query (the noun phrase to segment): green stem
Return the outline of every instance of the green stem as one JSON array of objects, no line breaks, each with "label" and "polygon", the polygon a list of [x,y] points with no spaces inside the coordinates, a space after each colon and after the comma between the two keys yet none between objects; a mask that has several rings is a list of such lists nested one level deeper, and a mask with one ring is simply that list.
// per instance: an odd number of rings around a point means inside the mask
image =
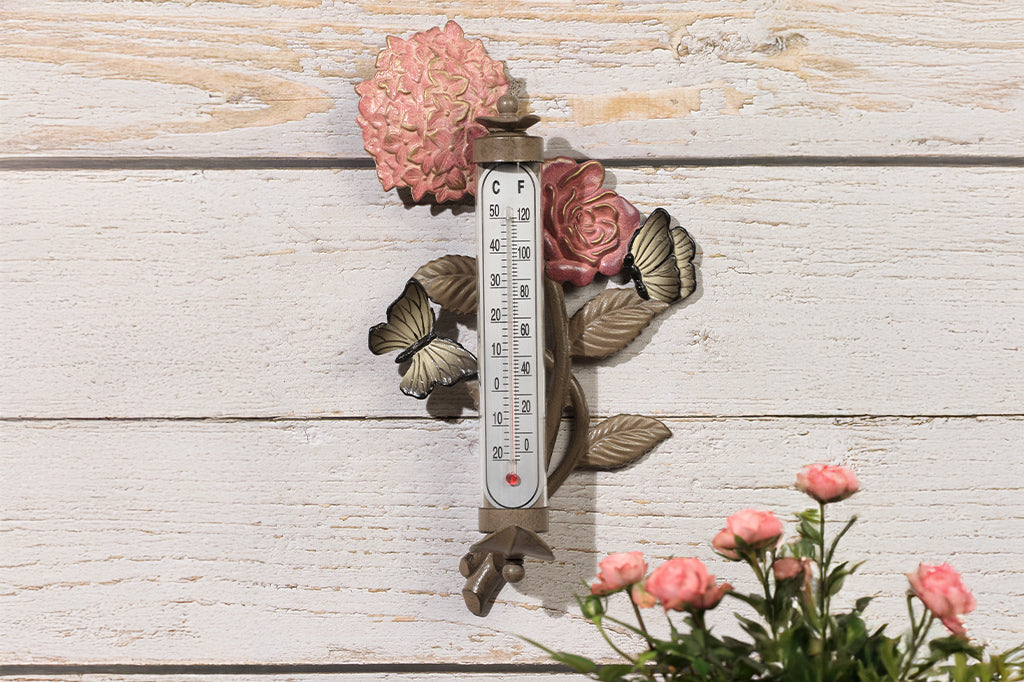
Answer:
[{"label": "green stem", "polygon": [[709,651],[708,650],[708,633],[704,617],[704,611],[695,610],[690,612],[694,622],[695,629],[701,631],[702,650],[704,658],[707,659]]},{"label": "green stem", "polygon": [[638,661],[627,654],[612,642],[605,630],[598,621],[595,621],[595,625],[606,642],[613,650],[623,658],[635,665]]},{"label": "green stem", "polygon": [[[925,640],[930,629],[934,622],[934,615],[929,611],[924,612],[920,621],[915,620],[914,615],[912,597],[908,595],[907,600],[911,623],[910,641],[906,655],[900,674],[899,681],[911,679],[910,672],[918,651]],[[915,677],[923,671],[919,671]]]},{"label": "green stem", "polygon": [[819,502],[819,587],[819,606],[821,622],[820,632],[822,643],[822,652],[819,679],[825,679],[829,658],[828,632],[829,626],[829,598],[830,586],[828,582],[828,559],[826,555],[825,530],[825,506],[824,502]]},{"label": "green stem", "polygon": [[637,620],[644,637],[648,644],[648,650],[654,650],[654,644],[653,640],[650,636],[643,619],[640,609],[636,603],[632,599],[630,594],[630,602],[633,608]]},{"label": "green stem", "polygon": [[747,557],[747,562],[751,567],[755,574],[763,589],[765,600],[765,610],[764,617],[770,627],[773,641],[777,641],[777,629],[775,607],[768,578],[767,571],[762,569],[757,556]]}]

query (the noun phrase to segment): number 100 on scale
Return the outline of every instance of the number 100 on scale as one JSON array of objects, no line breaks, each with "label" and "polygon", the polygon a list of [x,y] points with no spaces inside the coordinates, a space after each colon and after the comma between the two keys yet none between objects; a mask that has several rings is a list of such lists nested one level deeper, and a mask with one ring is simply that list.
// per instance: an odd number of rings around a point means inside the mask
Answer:
[{"label": "number 100 on scale", "polygon": [[481,168],[478,187],[480,242],[480,293],[480,403],[483,447],[484,493],[487,503],[498,508],[526,508],[546,504],[543,421],[545,400],[542,286],[543,258],[540,233],[540,191],[534,164],[500,163]]}]

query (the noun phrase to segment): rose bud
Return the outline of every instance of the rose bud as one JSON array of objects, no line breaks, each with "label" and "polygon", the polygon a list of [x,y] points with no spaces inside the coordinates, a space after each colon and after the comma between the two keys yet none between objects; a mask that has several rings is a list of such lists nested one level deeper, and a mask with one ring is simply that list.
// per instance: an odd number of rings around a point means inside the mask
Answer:
[{"label": "rose bud", "polygon": [[581,601],[581,610],[584,617],[593,620],[604,615],[604,605],[600,597],[593,595],[589,595]]},{"label": "rose bud", "polygon": [[959,616],[970,612],[977,606],[974,597],[964,585],[958,572],[947,564],[932,566],[921,563],[916,572],[907,575],[914,593],[922,602],[954,635],[966,636],[966,631]]},{"label": "rose bud", "polygon": [[776,560],[772,565],[772,569],[774,577],[777,582],[781,582],[798,578],[802,576],[805,570],[805,560],[789,557],[785,557]]},{"label": "rose bud", "polygon": [[712,543],[715,550],[724,557],[733,560],[740,560],[740,556],[738,539],[744,543],[746,548],[753,550],[763,549],[776,543],[783,533],[782,524],[772,512],[749,509],[745,509],[727,518],[727,526],[715,536]]},{"label": "rose bud", "polygon": [[666,562],[653,571],[644,586],[647,592],[659,600],[666,610],[681,610],[700,611],[712,608],[717,605],[727,591],[733,589],[727,582],[718,587],[714,581],[714,576],[709,574],[703,563],[694,558],[677,558]]},{"label": "rose bud", "polygon": [[602,595],[611,593],[642,580],[647,570],[647,565],[639,551],[624,553],[613,553],[599,563],[600,570],[591,588],[591,594],[598,594]]},{"label": "rose bud", "polygon": [[644,583],[638,582],[633,585],[631,589],[631,598],[636,605],[641,608],[650,608],[656,605],[658,601],[656,597],[648,592],[645,588]]},{"label": "rose bud", "polygon": [[822,504],[839,501],[847,498],[859,490],[859,483],[854,473],[849,469],[842,466],[816,464],[806,466],[798,473],[796,487],[817,501]]}]

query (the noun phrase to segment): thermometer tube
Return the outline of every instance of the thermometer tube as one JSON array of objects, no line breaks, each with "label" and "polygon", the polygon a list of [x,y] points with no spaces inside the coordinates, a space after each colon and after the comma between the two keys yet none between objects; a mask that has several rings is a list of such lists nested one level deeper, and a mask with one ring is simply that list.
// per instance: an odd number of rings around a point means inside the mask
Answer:
[{"label": "thermometer tube", "polygon": [[501,162],[482,165],[478,173],[477,208],[479,235],[478,267],[479,395],[483,458],[483,491],[486,506],[499,509],[523,509],[546,506],[545,436],[544,431],[545,397],[543,325],[543,248],[541,238],[539,163]]}]

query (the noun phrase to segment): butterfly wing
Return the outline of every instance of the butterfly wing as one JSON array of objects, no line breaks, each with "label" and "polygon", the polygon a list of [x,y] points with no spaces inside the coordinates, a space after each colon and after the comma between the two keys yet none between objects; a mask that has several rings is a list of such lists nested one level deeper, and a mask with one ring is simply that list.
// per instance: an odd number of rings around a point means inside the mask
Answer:
[{"label": "butterfly wing", "polygon": [[636,286],[637,292],[644,299],[652,298],[668,303],[678,299],[680,291],[679,271],[674,254],[675,243],[669,227],[670,215],[663,209],[659,208],[653,211],[631,240],[626,262]]},{"label": "butterfly wing", "polygon": [[457,342],[444,337],[436,337],[412,355],[411,363],[400,384],[401,392],[423,400],[437,384],[449,386],[462,380],[476,376],[477,364],[476,357]]},{"label": "butterfly wing", "polygon": [[426,293],[422,285],[414,278],[409,280],[402,294],[387,308],[386,321],[371,328],[369,334],[369,349],[377,355],[396,350],[404,351],[399,356],[397,361],[401,362],[408,358],[406,351],[429,337],[432,333],[435,318]]},{"label": "butterfly wing", "polygon": [[696,282],[695,277],[695,269],[692,262],[695,254],[695,244],[685,229],[677,226],[671,230],[674,246],[674,254],[679,276],[679,297],[685,299],[694,291]]}]

